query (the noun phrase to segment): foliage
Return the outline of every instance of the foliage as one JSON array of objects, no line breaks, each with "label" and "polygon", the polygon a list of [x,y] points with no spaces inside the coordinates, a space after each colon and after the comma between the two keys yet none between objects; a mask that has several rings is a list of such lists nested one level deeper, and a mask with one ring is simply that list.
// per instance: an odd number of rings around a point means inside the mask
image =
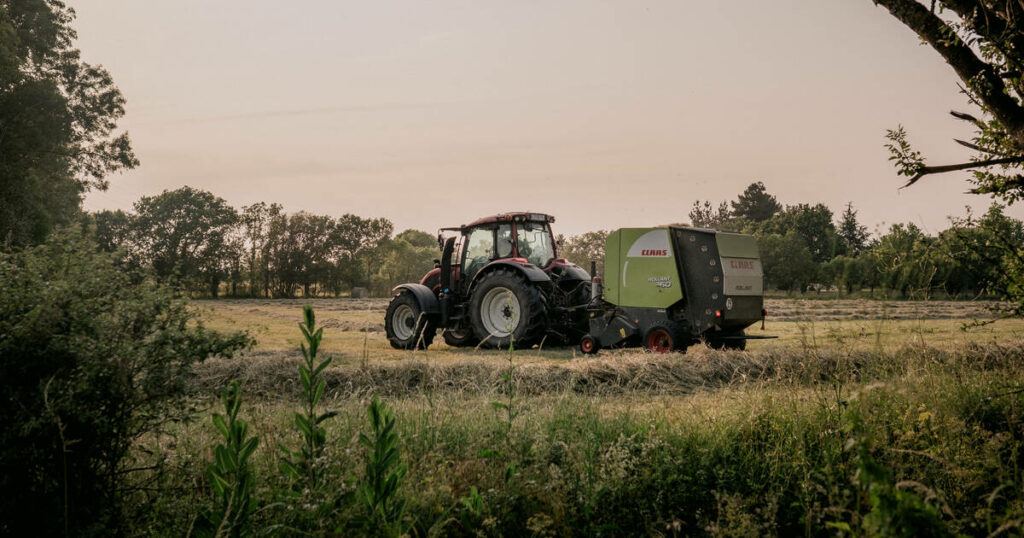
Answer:
[{"label": "foliage", "polygon": [[104,190],[107,186],[106,177],[115,172],[137,166],[127,134],[115,134],[118,120],[123,116],[125,101],[106,69],[83,62],[73,43],[77,36],[71,25],[75,12],[60,0],[27,0],[0,4],[0,123],[4,126],[0,140],[0,244],[23,245],[38,243],[56,226],[70,223],[78,211],[83,193],[91,189]]},{"label": "foliage", "polygon": [[358,439],[367,451],[364,477],[357,491],[357,498],[365,511],[365,518],[361,521],[365,528],[375,535],[396,537],[403,535],[409,526],[405,520],[405,501],[398,496],[398,490],[407,471],[406,465],[400,462],[400,455],[393,411],[375,395],[367,409],[371,430],[370,436],[362,432]]},{"label": "foliage", "polygon": [[[465,383],[452,383],[433,393],[432,408],[419,388],[386,383],[386,374],[374,374],[362,390],[377,388],[396,394],[389,403],[398,418],[390,431],[402,444],[401,456],[410,464],[394,494],[404,502],[403,528],[414,536],[430,535],[408,521],[446,521],[433,531],[452,536],[606,536],[643,535],[778,536],[890,535],[903,532],[981,536],[1018,534],[1024,515],[1024,442],[1020,434],[1024,396],[1021,385],[1024,348],[1019,342],[958,345],[940,348],[918,345],[894,347],[824,345],[816,349],[771,348],[740,354],[692,348],[688,360],[627,354],[575,366],[570,374],[559,364],[535,364],[547,373],[519,371],[534,380],[521,384],[517,402],[525,410],[510,433],[515,480],[506,480],[507,467],[480,456],[507,421],[487,404],[505,395],[498,375],[469,392]],[[355,398],[338,399],[339,418],[330,422],[328,452],[340,469],[324,485],[334,492],[348,487],[334,476],[359,476],[365,485],[371,483],[362,454],[368,447],[347,433],[366,421],[366,405]],[[351,527],[366,523],[367,506],[360,500],[342,504],[333,519],[345,534],[386,534],[385,528]],[[253,410],[268,428],[288,427],[291,403],[272,396]],[[255,531],[281,534],[282,513],[265,510],[254,516]],[[256,458],[257,492],[273,486],[271,458]],[[407,365],[420,376],[451,375],[451,364]],[[185,424],[182,436],[202,436],[208,429]],[[641,376],[614,368],[625,363],[643,368]],[[595,383],[617,383],[621,391],[600,391]],[[317,533],[310,526],[298,526],[283,534]],[[480,357],[492,371],[505,370],[495,361]],[[703,375],[687,383],[687,371]]]},{"label": "foliage", "polygon": [[323,396],[327,384],[321,373],[333,362],[331,356],[318,361],[318,353],[323,334],[323,327],[316,328],[314,310],[307,304],[303,309],[304,322],[299,325],[306,343],[300,344],[305,363],[298,367],[303,390],[303,412],[294,414],[295,425],[301,434],[303,441],[301,448],[295,451],[282,447],[281,470],[292,480],[304,479],[304,487],[310,491],[316,491],[320,485],[320,476],[324,467],[323,454],[326,437],[326,430],[323,426],[324,422],[337,414],[333,412],[319,413],[317,407]]},{"label": "foliage", "polygon": [[[0,255],[0,361],[0,416],[5,417],[0,432],[0,487],[11,493],[0,506],[0,535],[53,535],[67,525],[82,536],[122,527],[121,499],[131,488],[148,486],[129,482],[139,470],[159,466],[160,460],[131,451],[135,443],[185,415],[186,380],[192,365],[214,355],[229,355],[251,343],[247,334],[222,335],[206,330],[183,302],[174,299],[168,291],[119,266],[114,258],[69,231],[65,237],[22,251]],[[28,517],[45,512],[46,518]]]},{"label": "foliage", "polygon": [[606,241],[609,230],[600,230],[566,238],[560,238],[560,255],[575,264],[589,271],[591,262],[597,262],[599,273],[603,275],[603,267]]},{"label": "foliage", "polygon": [[857,212],[853,209],[852,202],[849,202],[841,217],[838,227],[837,233],[842,242],[843,250],[847,255],[854,256],[861,253],[867,246],[869,235],[866,226],[861,225],[857,219]]},{"label": "foliage", "polygon": [[804,291],[814,280],[816,267],[810,251],[797,231],[791,230],[782,235],[776,234],[763,235],[759,237],[759,248],[761,252],[761,260],[766,281],[778,289],[788,291]]},{"label": "foliage", "polygon": [[795,205],[787,206],[782,212],[760,223],[753,225],[751,229],[756,233],[785,235],[791,231],[796,233],[810,252],[816,264],[828,261],[836,254],[839,240],[835,227],[832,221],[832,212],[828,207],[820,203],[813,205],[801,203]]},{"label": "foliage", "polygon": [[736,218],[740,218],[755,222],[762,222],[769,219],[782,210],[781,205],[774,196],[769,194],[763,182],[758,181],[749,185],[738,197],[736,201],[731,202],[732,216]]},{"label": "foliage", "polygon": [[238,213],[222,199],[208,192],[185,186],[173,191],[165,191],[159,195],[142,197],[134,206],[135,211],[130,224],[132,246],[137,249],[144,264],[152,269],[158,278],[174,285],[186,287],[202,282],[215,298],[221,282],[224,278],[230,260],[235,251],[230,248],[231,232],[238,221]]},{"label": "foliage", "polygon": [[248,426],[246,422],[237,418],[241,405],[241,390],[237,381],[231,381],[222,394],[222,403],[225,413],[213,414],[213,423],[224,442],[213,447],[214,462],[207,466],[207,478],[216,498],[215,508],[207,513],[198,530],[200,535],[218,537],[237,537],[251,534],[249,527],[251,515],[255,509],[255,501],[252,496],[253,478],[249,460],[258,445],[258,437],[248,437]]},{"label": "foliage", "polygon": [[733,217],[727,203],[723,201],[715,208],[710,201],[701,201],[699,200],[694,202],[689,215],[692,226],[702,228],[709,228],[716,229],[720,228],[729,220]]},{"label": "foliage", "polygon": [[926,175],[963,170],[974,169],[972,181],[975,185],[971,192],[989,194],[1011,203],[1020,200],[1024,193],[1024,178],[1020,168],[1024,160],[1024,79],[1021,74],[1024,59],[1024,5],[1014,1],[970,2],[959,0],[935,0],[923,3],[917,0],[875,0],[943,57],[961,80],[960,88],[984,114],[981,119],[966,113],[953,111],[952,115],[971,124],[974,130],[970,141],[956,140],[976,153],[970,162],[930,167],[919,152],[912,149],[903,126],[887,131],[888,147],[899,174],[909,177],[908,186]]}]

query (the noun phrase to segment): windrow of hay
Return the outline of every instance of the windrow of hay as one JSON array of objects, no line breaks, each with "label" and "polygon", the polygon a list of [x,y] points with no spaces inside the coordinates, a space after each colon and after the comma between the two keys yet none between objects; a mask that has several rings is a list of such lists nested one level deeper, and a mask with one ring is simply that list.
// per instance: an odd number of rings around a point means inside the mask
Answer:
[{"label": "windrow of hay", "polygon": [[[597,358],[574,359],[559,363],[519,363],[514,373],[519,393],[532,395],[566,393],[609,395],[629,393],[686,394],[698,390],[757,383],[813,384],[839,380],[850,382],[903,374],[924,365],[940,366],[951,371],[1015,370],[1024,366],[1024,340],[1003,343],[967,344],[950,348],[909,345],[891,350],[854,351],[837,349],[771,349],[753,352],[716,351],[697,345],[684,354],[655,355],[639,351],[604,352]],[[357,366],[333,367],[324,372],[328,397],[351,398],[374,394],[400,397],[435,393],[484,394],[501,393],[508,363],[498,357],[471,355],[458,361],[435,362],[421,354],[411,354],[408,360]],[[191,383],[197,395],[215,394],[232,379],[241,381],[247,393],[266,397],[298,395],[299,387],[297,370],[300,359],[298,352],[292,357],[275,354],[251,354],[242,358],[210,360],[196,367]]]}]

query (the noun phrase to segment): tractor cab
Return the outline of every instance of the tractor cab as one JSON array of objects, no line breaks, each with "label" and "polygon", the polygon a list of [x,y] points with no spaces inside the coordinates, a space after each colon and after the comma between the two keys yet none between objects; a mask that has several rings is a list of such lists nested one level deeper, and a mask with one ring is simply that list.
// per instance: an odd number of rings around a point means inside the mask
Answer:
[{"label": "tractor cab", "polygon": [[[458,228],[442,228],[437,239],[442,251],[442,258],[436,262],[435,271],[428,272],[420,283],[450,293],[466,295],[475,278],[483,268],[496,261],[505,260],[521,265],[531,265],[544,270],[556,261],[556,247],[549,223],[554,222],[554,216],[537,213],[510,213],[483,218]],[[442,288],[442,272],[451,273],[451,282]],[[445,232],[458,232],[458,235],[449,235]]]}]

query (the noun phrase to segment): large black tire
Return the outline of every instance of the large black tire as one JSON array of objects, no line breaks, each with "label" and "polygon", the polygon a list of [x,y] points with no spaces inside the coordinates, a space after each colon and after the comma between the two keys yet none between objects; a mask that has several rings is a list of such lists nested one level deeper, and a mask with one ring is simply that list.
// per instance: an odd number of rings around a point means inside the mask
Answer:
[{"label": "large black tire", "polygon": [[[708,342],[709,346],[715,349],[738,350],[745,350],[747,342],[747,339],[729,339],[711,338]],[[740,331],[732,333],[728,336],[745,336],[745,330],[740,330]]]},{"label": "large black tire", "polygon": [[666,353],[674,351],[684,351],[688,345],[688,340],[685,334],[684,328],[678,323],[668,320],[663,320],[655,323],[645,331],[643,338],[643,346],[650,351],[654,353]]},{"label": "large black tire", "polygon": [[471,292],[470,310],[473,328],[477,338],[485,347],[496,348],[508,348],[512,343],[517,348],[527,348],[540,341],[546,332],[547,314],[544,298],[538,288],[515,270],[499,268],[485,274]]},{"label": "large black tire", "polygon": [[385,323],[386,336],[393,348],[407,350],[416,348],[425,349],[432,343],[436,333],[436,328],[428,316],[423,315],[418,302],[411,292],[403,290],[391,300],[386,312]]},{"label": "large black tire", "polygon": [[474,330],[470,327],[466,327],[455,330],[453,329],[446,329],[443,333],[443,337],[446,344],[453,347],[464,347],[475,346],[478,342]]}]

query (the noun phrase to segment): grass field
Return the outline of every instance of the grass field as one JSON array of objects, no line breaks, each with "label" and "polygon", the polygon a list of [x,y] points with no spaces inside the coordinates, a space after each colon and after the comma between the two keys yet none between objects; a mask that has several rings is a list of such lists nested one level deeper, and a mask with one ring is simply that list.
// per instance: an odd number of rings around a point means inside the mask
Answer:
[{"label": "grass field", "polygon": [[[766,333],[780,335],[778,340],[752,342],[748,352],[717,351],[698,345],[684,354],[652,355],[639,350],[604,350],[596,356],[580,356],[571,348],[479,351],[450,349],[440,340],[425,353],[391,350],[383,336],[384,300],[310,300],[325,331],[324,350],[338,359],[327,371],[324,407],[339,414],[327,423],[326,494],[301,493],[299,503],[277,468],[280,446],[299,442],[292,418],[299,405],[299,320],[303,301],[194,301],[209,328],[253,329],[259,345],[241,358],[211,360],[197,367],[194,383],[199,409],[210,409],[213,395],[231,379],[241,380],[247,399],[241,411],[262,443],[254,456],[259,508],[254,517],[255,530],[272,535],[344,535],[361,512],[350,496],[365,473],[365,452],[357,437],[367,430],[365,408],[372,395],[379,394],[395,409],[401,458],[409,467],[398,494],[406,503],[404,530],[412,534],[469,536],[770,535],[1019,535],[1024,517],[1024,322],[1014,319],[964,331],[961,326],[985,314],[986,304],[965,302],[771,301]],[[173,435],[146,440],[146,451],[168,455],[174,469],[165,480],[182,494],[157,506],[158,520],[172,523],[145,527],[147,533],[177,535],[185,532],[196,507],[210,502],[201,478],[216,435],[205,410],[196,421],[179,424]]]},{"label": "grass field", "polygon": [[[747,330],[751,334],[778,335],[778,340],[751,340],[748,349],[759,350],[786,348],[827,348],[837,346],[865,349],[887,348],[913,342],[934,346],[941,346],[1024,338],[1024,319],[1005,320],[995,324],[963,330],[965,324],[991,316],[988,302],[947,301],[792,300],[771,299],[765,303],[770,314],[763,332],[758,324]],[[303,304],[312,304],[327,335],[324,350],[338,354],[341,364],[361,364],[364,360],[377,361],[405,360],[411,357],[442,361],[503,356],[504,352],[496,351],[449,348],[438,335],[429,351],[413,353],[391,349],[384,335],[384,315],[388,299],[315,299],[311,300],[241,300],[193,301],[209,328],[228,330],[250,330],[258,342],[255,351],[262,356],[279,354],[294,355],[302,338],[297,329]],[[582,359],[573,347],[525,350],[516,355],[523,361]],[[603,351],[602,355],[637,352],[631,351]]]}]

